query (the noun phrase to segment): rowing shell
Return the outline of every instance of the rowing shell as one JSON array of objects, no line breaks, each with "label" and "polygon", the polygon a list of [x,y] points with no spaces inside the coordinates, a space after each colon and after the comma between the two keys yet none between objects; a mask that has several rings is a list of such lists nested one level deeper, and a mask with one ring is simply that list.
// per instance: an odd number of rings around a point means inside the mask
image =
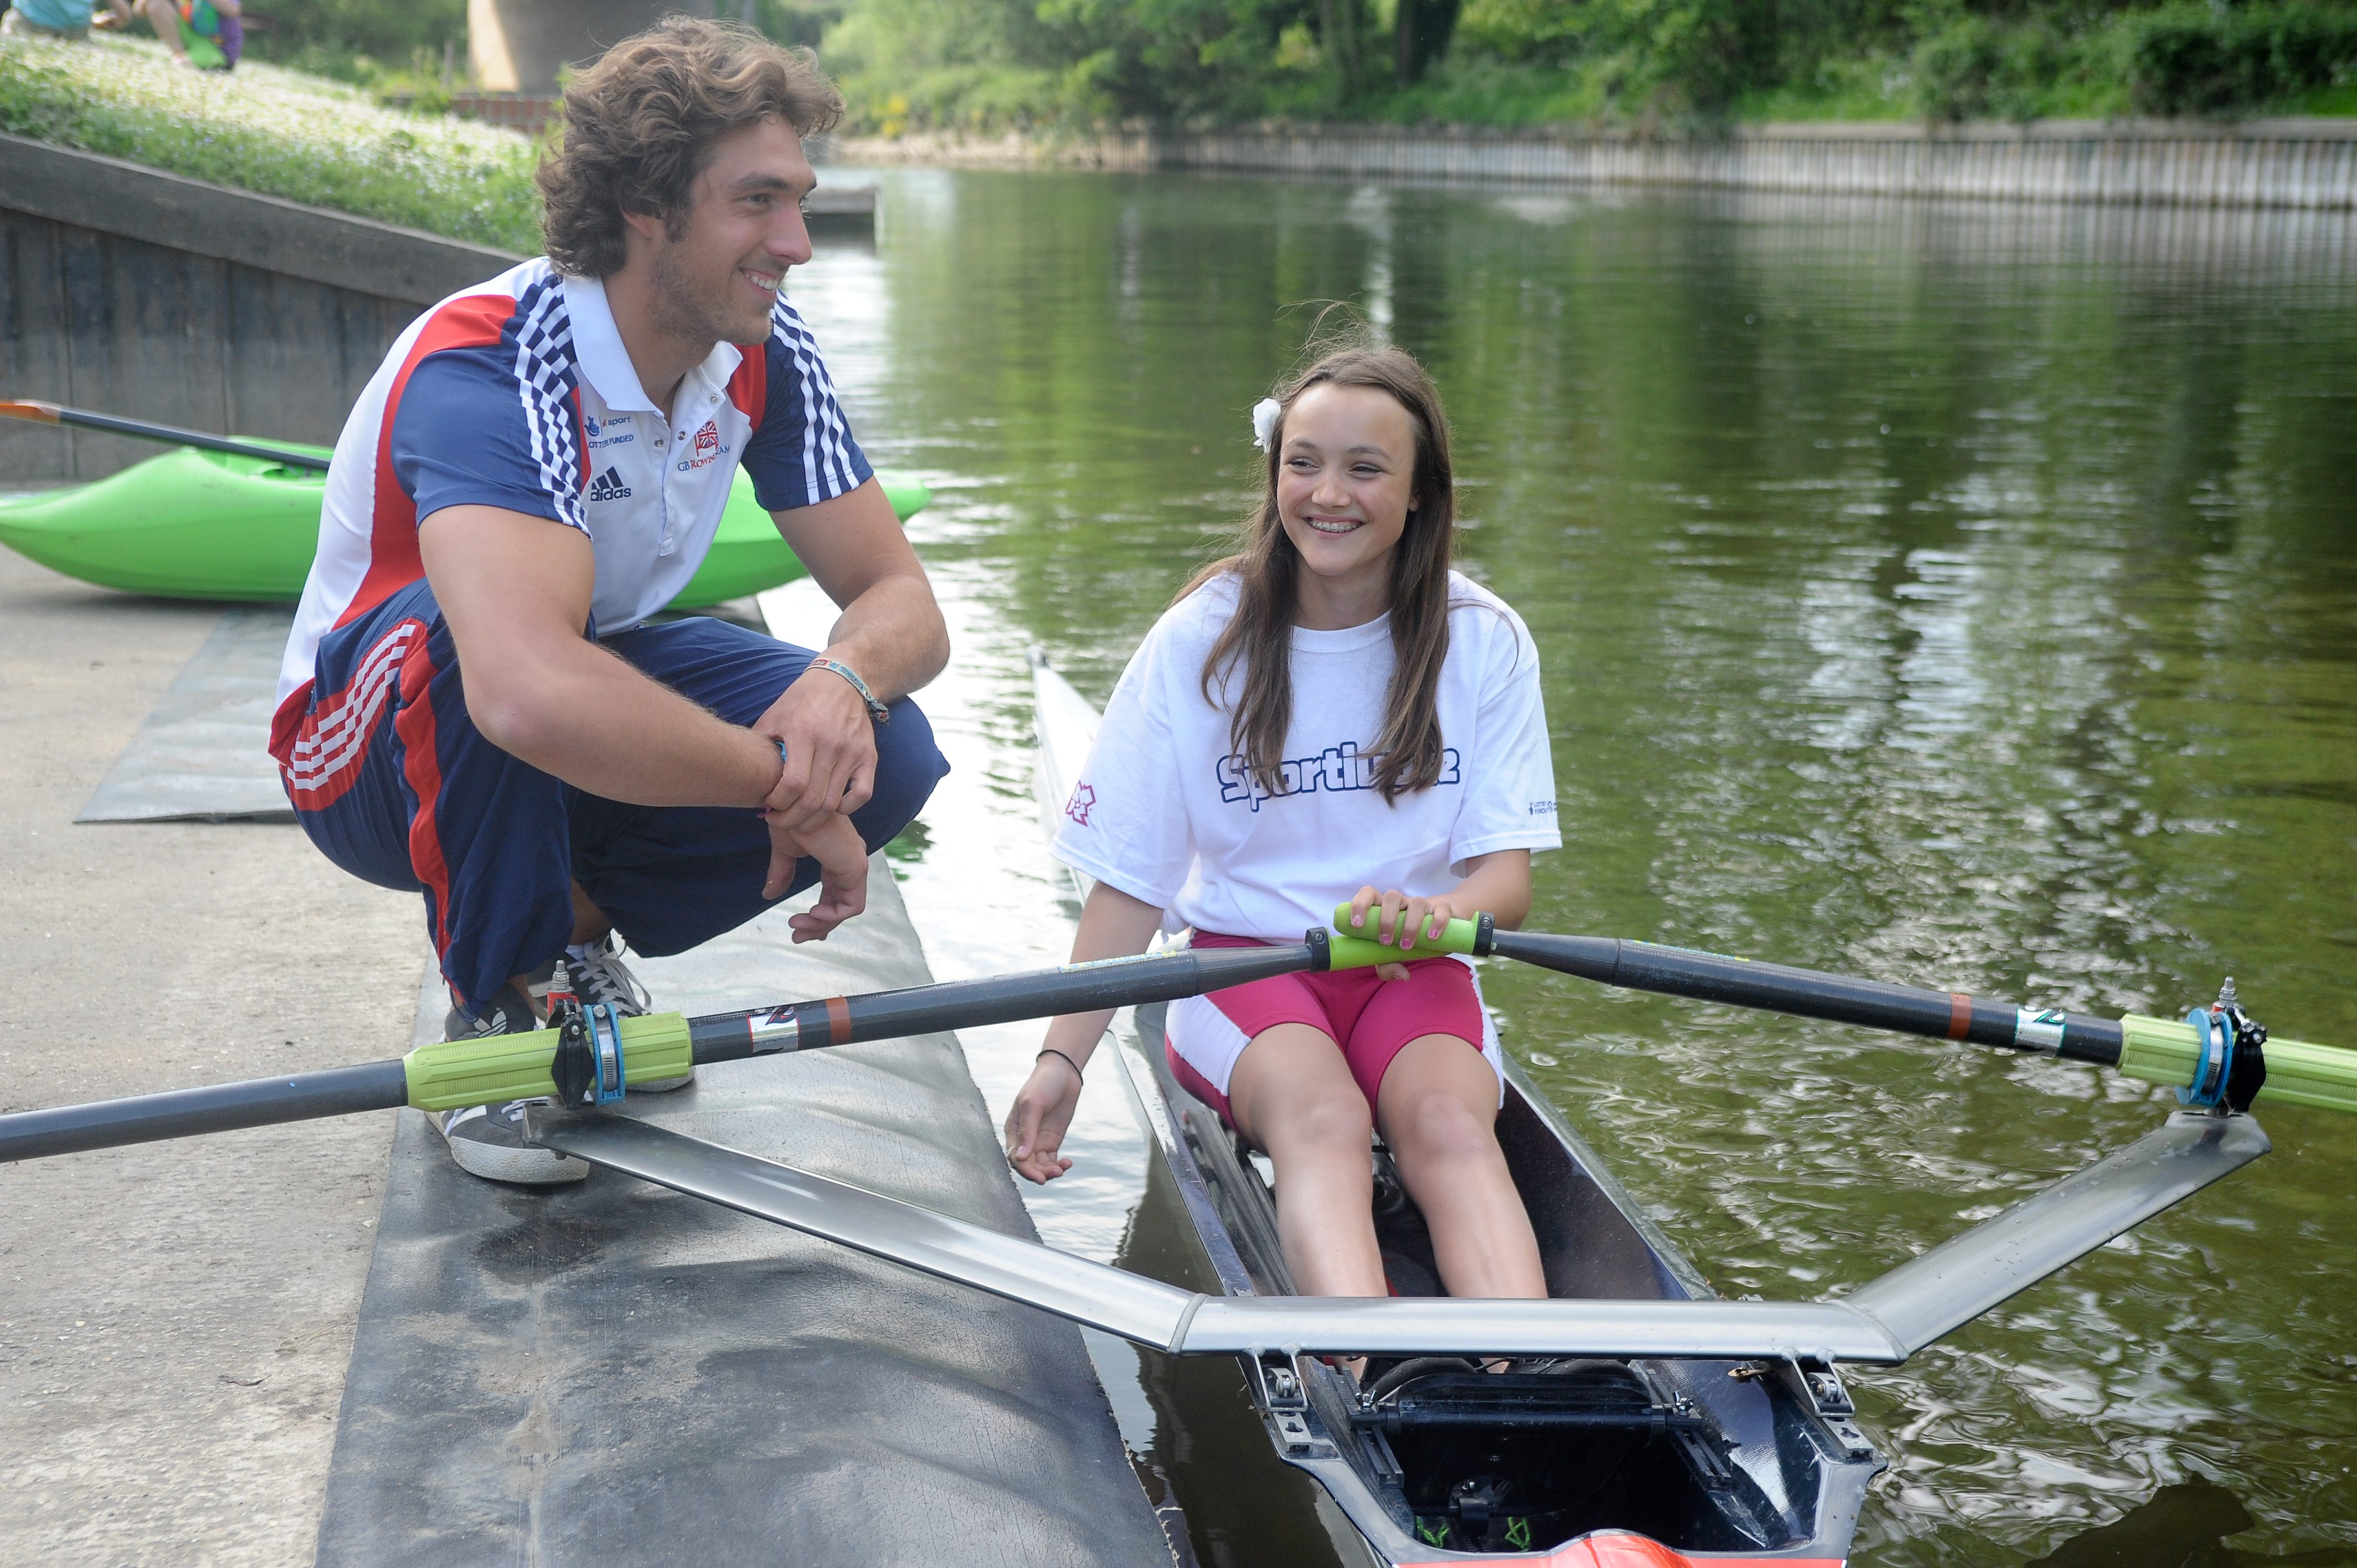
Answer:
[{"label": "rowing shell", "polygon": [[[1276,1455],[1322,1485],[1380,1562],[1398,1566],[1513,1560],[1598,1568],[1663,1568],[1735,1560],[1837,1564],[1846,1559],[1867,1484],[1885,1465],[1855,1423],[1847,1394],[1829,1367],[1801,1361],[1585,1359],[1499,1376],[1445,1357],[1371,1362],[1365,1392],[1324,1359],[1271,1349],[1238,1358]],[[1553,1297],[1664,1302],[1713,1297],[1710,1288],[1509,1057],[1499,1140],[1534,1222]],[[1291,1295],[1266,1165],[1174,1079],[1163,1047],[1161,1004],[1137,1010],[1138,1045],[1116,1047],[1137,1108],[1183,1204],[1207,1264],[1229,1298]],[[1032,655],[1040,805],[1049,830],[1061,815],[1096,729],[1097,712],[1036,653]],[[1386,1155],[1378,1149],[1375,1222],[1388,1275],[1398,1295],[1442,1296],[1427,1233]]]}]

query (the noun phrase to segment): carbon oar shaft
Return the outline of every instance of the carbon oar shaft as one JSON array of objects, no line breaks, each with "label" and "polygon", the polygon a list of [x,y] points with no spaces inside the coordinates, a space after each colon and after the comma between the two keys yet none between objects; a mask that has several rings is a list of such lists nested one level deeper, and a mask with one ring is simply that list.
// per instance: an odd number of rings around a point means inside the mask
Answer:
[{"label": "carbon oar shaft", "polygon": [[174,445],[180,445],[273,462],[284,466],[324,472],[329,465],[329,458],[314,453],[240,441],[232,438],[148,422],[133,420],[36,400],[0,400],[0,414],[36,422],[81,427]]},{"label": "carbon oar shaft", "polygon": [[2036,1010],[1953,993],[1903,986],[1625,940],[1496,930],[1487,951],[1608,984],[1961,1042],[2038,1052],[2108,1066],[2118,1065],[2125,1038],[2121,1022],[2055,1009]]},{"label": "carbon oar shaft", "polygon": [[31,1111],[0,1116],[0,1162],[12,1162],[189,1135],[394,1108],[408,1103],[408,1083],[404,1061],[395,1059],[306,1073],[169,1091],[87,1104]]},{"label": "carbon oar shaft", "polygon": [[1318,942],[1251,949],[1184,950],[1012,975],[982,978],[698,1018],[689,1024],[694,1062],[729,1061],[773,1052],[821,1047],[1170,1000],[1287,973],[1328,968],[1336,947],[1354,952],[1363,944],[1340,942],[1317,931]]},{"label": "carbon oar shaft", "polygon": [[[1310,933],[1303,943],[1267,948],[1184,950],[686,1019],[676,1013],[624,1019],[619,1029],[626,1082],[677,1076],[700,1064],[1174,999],[1281,974],[1376,960],[1373,946]],[[429,1044],[394,1060],[0,1116],[0,1163],[407,1105],[428,1111],[554,1095],[555,1033],[538,1031]]]},{"label": "carbon oar shaft", "polygon": [[[1630,940],[1497,929],[1487,917],[1452,920],[1437,940],[1420,936],[1407,958],[1447,952],[1501,956],[1610,985],[1964,1043],[2049,1055],[2104,1066],[2156,1084],[2190,1089],[2204,1073],[2204,1053],[2192,1026],[2182,1021],[2129,1015],[2113,1020],[2054,1008],[2035,1009],[1962,993],[1893,984]],[[2357,1052],[2298,1040],[2269,1038],[2265,1045],[2266,1078],[2258,1100],[2357,1113]],[[1351,926],[1351,907],[1337,908],[1334,926],[1354,948],[1365,946],[1370,928]],[[1395,946],[1383,949],[1395,961],[1403,956]]]}]

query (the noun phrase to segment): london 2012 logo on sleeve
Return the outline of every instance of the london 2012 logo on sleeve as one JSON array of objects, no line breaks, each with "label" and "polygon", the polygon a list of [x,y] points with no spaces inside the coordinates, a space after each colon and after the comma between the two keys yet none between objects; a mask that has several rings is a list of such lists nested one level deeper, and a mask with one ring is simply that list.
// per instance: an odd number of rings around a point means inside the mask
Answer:
[{"label": "london 2012 logo on sleeve", "polygon": [[1080,826],[1087,826],[1095,799],[1095,793],[1092,785],[1082,781],[1075,788],[1063,813]]}]

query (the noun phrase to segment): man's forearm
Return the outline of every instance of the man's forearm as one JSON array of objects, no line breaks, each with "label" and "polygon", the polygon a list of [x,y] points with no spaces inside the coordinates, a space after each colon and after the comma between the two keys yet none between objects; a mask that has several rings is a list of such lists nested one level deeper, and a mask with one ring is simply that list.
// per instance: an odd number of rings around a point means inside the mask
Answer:
[{"label": "man's forearm", "polygon": [[923,577],[897,575],[882,578],[846,606],[830,631],[826,656],[838,660],[858,672],[880,700],[889,702],[921,688],[943,670],[950,651],[945,624],[928,582]]},{"label": "man's forearm", "polygon": [[744,727],[729,725],[587,639],[566,639],[545,649],[528,670],[508,668],[486,680],[470,674],[462,656],[460,668],[471,716],[485,737],[520,759],[594,795],[640,806],[759,806],[779,778],[780,763],[774,743]]}]

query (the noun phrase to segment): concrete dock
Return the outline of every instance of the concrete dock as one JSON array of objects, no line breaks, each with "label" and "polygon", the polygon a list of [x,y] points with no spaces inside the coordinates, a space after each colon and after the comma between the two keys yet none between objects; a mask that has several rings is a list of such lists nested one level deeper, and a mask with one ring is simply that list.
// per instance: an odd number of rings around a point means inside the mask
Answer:
[{"label": "concrete dock", "polygon": [[[393,1125],[384,1117],[321,1122],[0,1167],[0,1558],[16,1564],[283,1564],[310,1558]],[[220,607],[132,599],[67,580],[0,550],[0,951],[8,954],[7,1005],[0,1011],[0,1109],[16,1110],[399,1055],[407,1046],[426,945],[413,901],[342,875],[291,825],[166,823],[75,827],[73,816],[221,616]]]},{"label": "concrete dock", "polygon": [[[671,1561],[894,1562],[955,1520],[965,1561],[1085,1563],[1170,1561],[1075,1331],[1061,1323],[754,1225],[742,1241],[683,1237],[712,1301],[740,1303],[701,1345],[680,1317],[655,1342],[605,1318],[650,1252],[647,1218],[691,1201],[651,1202],[608,1173],[619,1207],[593,1212],[575,1188],[565,1227],[613,1223],[613,1256],[567,1262],[521,1296],[492,1271],[478,1295],[446,1256],[438,1296],[375,1253],[378,1224],[401,1219],[416,1258],[416,1179],[450,1176],[413,1112],[407,1163],[393,1149],[393,1116],[339,1119],[0,1168],[0,1559],[14,1564],[280,1563],[313,1561]],[[411,1042],[428,960],[416,901],[344,876],[285,822],[74,824],[75,815],[222,616],[219,607],[135,600],[70,582],[0,551],[0,942],[16,960],[0,1043],[0,1111],[398,1056]],[[840,1176],[889,1190],[931,1170],[939,1206],[1028,1233],[1005,1172],[952,1040],[878,1046],[874,1062],[813,1058],[809,1092],[695,1089],[737,1147],[770,1139]],[[738,953],[780,997],[920,982],[925,961],[887,876],[875,929],[797,964],[770,947]],[[935,1092],[974,1128],[859,1130],[834,1079],[952,1072]],[[632,1356],[580,1355],[522,1391],[554,1456],[520,1454],[505,1407],[516,1369],[554,1328],[576,1348],[608,1332],[630,1336]],[[635,1507],[625,1476],[661,1476],[640,1518],[584,1528],[564,1467],[575,1453],[605,1509]],[[668,979],[696,1012],[746,983],[723,954]],[[703,1356],[757,1357],[800,1344],[802,1359],[732,1386]],[[422,1493],[382,1484],[382,1456],[406,1452]],[[448,1334],[451,1398],[435,1394],[433,1339]],[[482,1455],[468,1492],[435,1459]],[[887,1527],[872,1534],[800,1528],[867,1517]],[[399,1215],[386,1206],[388,1160],[406,1185]],[[540,1200],[484,1187],[502,1210]],[[408,1442],[410,1420],[436,1424],[434,1444]],[[900,1336],[931,1320],[920,1358]],[[683,1519],[660,1500],[700,1499]]]}]

